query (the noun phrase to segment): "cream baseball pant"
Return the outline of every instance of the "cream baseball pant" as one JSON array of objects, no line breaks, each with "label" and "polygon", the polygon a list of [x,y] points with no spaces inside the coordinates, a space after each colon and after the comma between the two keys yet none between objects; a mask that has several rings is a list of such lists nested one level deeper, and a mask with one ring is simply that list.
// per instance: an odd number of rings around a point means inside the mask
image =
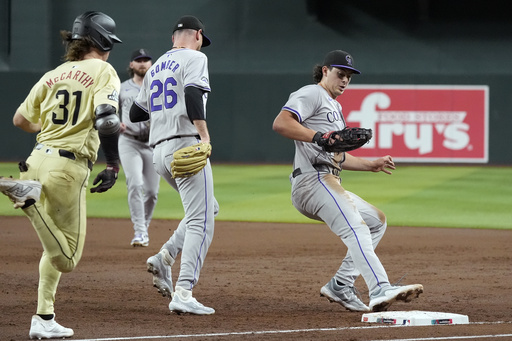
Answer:
[{"label": "cream baseball pant", "polygon": [[87,159],[79,158],[72,159],[60,156],[57,148],[42,147],[34,150],[26,161],[29,170],[21,173],[20,178],[28,180],[38,180],[42,185],[42,193],[39,201],[23,210],[31,222],[43,246],[43,251],[39,266],[38,304],[37,309],[37,314],[54,314],[55,293],[62,273],[71,272],[77,265],[82,255],[86,233],[86,188],[90,174]]}]

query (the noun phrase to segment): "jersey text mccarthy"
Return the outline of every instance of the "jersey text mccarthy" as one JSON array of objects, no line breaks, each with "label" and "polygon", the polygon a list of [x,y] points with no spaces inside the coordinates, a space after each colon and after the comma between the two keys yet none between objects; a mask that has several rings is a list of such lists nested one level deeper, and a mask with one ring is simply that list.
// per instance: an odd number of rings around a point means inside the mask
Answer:
[{"label": "jersey text mccarthy", "polygon": [[57,82],[69,79],[75,80],[82,84],[85,88],[87,88],[93,84],[94,84],[94,82],[93,78],[86,73],[82,71],[78,70],[73,70],[68,72],[64,72],[59,76],[51,78],[46,81],[46,85],[50,88]]},{"label": "jersey text mccarthy", "polygon": [[168,60],[155,65],[155,66],[151,71],[151,76],[155,76],[155,74],[159,72],[167,69],[173,71],[171,72],[175,72],[178,69],[180,65],[175,62],[177,61],[173,60]]}]

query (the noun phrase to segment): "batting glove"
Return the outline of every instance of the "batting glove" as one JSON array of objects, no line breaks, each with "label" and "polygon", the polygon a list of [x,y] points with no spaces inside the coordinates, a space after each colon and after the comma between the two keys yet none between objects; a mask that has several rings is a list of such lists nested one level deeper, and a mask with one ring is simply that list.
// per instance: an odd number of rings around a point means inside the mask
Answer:
[{"label": "batting glove", "polygon": [[99,173],[93,181],[93,185],[98,184],[101,180],[101,183],[96,187],[91,188],[90,191],[92,193],[100,193],[104,192],[113,187],[116,182],[118,176],[119,168],[117,167],[107,166],[107,168]]}]

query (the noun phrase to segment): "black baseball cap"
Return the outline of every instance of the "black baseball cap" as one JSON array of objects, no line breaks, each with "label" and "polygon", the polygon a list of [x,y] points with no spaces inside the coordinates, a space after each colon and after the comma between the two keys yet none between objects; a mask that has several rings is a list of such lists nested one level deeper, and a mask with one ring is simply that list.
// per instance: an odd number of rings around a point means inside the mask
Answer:
[{"label": "black baseball cap", "polygon": [[335,67],[348,69],[354,71],[355,74],[360,74],[361,72],[353,67],[353,60],[352,56],[348,53],[344,51],[340,50],[335,50],[330,52],[326,56],[324,60],[323,66],[331,66]]},{"label": "black baseball cap", "polygon": [[146,49],[140,48],[142,49],[135,50],[132,54],[132,56],[131,61],[135,61],[135,60],[143,58],[147,58],[151,60],[152,58],[148,50]]},{"label": "black baseball cap", "polygon": [[185,15],[180,18],[176,23],[173,29],[173,33],[178,30],[185,29],[202,30],[203,41],[202,46],[203,47],[209,46],[211,43],[210,39],[205,35],[204,30],[205,32],[204,25],[199,19],[194,16],[189,15]]}]

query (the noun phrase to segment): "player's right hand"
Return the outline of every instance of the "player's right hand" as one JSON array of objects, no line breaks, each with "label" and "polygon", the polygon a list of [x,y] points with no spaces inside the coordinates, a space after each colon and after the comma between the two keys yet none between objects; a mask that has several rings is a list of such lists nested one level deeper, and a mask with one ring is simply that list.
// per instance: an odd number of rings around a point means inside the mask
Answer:
[{"label": "player's right hand", "polygon": [[108,167],[99,173],[93,181],[93,185],[97,184],[101,181],[99,185],[90,189],[90,193],[100,193],[104,192],[113,187],[117,179],[119,169],[114,167]]}]

